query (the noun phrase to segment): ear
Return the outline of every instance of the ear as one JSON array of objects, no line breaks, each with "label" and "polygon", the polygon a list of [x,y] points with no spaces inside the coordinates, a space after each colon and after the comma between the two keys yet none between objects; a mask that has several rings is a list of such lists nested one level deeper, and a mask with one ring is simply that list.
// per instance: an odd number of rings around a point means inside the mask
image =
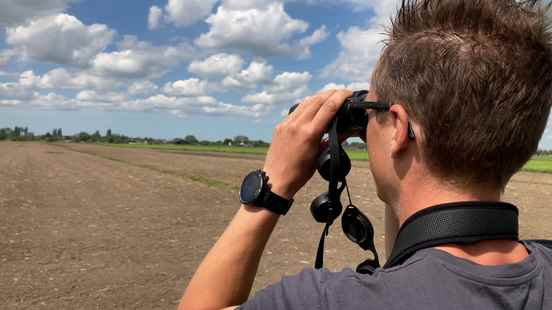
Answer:
[{"label": "ear", "polygon": [[390,107],[391,120],[392,124],[394,130],[391,143],[391,154],[394,158],[407,148],[409,143],[408,132],[408,115],[404,107],[398,104],[395,104]]}]

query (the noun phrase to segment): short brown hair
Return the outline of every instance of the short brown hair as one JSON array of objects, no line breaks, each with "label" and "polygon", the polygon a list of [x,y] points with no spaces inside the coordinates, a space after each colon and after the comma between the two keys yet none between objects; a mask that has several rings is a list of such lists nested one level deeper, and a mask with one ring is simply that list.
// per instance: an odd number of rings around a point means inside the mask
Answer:
[{"label": "short brown hair", "polygon": [[393,18],[385,48],[373,75],[373,86],[380,100],[402,104],[413,119],[419,123],[423,132],[423,156],[431,171],[448,180],[470,184],[491,184],[503,188],[513,174],[527,162],[537,149],[548,118],[552,97],[552,37],[546,15],[550,7],[538,1],[498,0],[403,0],[397,15]]}]

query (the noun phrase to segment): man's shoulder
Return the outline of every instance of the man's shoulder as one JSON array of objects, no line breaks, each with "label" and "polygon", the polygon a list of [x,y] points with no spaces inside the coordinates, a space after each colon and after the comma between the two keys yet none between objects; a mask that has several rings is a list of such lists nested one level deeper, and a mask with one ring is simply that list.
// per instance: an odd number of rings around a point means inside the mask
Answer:
[{"label": "man's shoulder", "polygon": [[[279,282],[261,291],[241,309],[379,309],[383,308],[408,309],[415,303],[419,309],[441,309],[452,303],[467,308],[477,308],[484,303],[488,309],[498,309],[495,304],[496,300],[473,293],[483,290],[495,294],[512,304],[514,308],[524,300],[515,298],[504,292],[503,287],[515,287],[522,288],[532,295],[534,289],[549,286],[552,281],[552,250],[538,242],[524,241],[531,254],[527,259],[518,264],[497,266],[482,266],[435,249],[427,249],[419,251],[399,266],[383,269],[378,269],[371,275],[359,274],[349,267],[338,271],[320,270],[307,268],[292,276],[285,277]],[[549,292],[543,300],[552,300]]]},{"label": "man's shoulder", "polygon": [[552,240],[539,239],[535,239],[533,240],[529,240],[521,241],[527,246],[536,246],[542,248],[540,249],[544,248],[545,251],[549,251],[548,250],[552,251]]}]

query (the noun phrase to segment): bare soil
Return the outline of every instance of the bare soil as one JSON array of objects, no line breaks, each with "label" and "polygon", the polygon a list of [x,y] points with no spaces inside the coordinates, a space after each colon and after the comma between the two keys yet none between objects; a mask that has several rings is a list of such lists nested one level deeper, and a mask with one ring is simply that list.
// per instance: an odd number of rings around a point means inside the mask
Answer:
[{"label": "bare soil", "polygon": [[[223,231],[238,208],[237,189],[244,175],[251,170],[262,167],[263,156],[181,153],[72,144],[0,143],[0,273],[0,306],[6,309],[174,309],[186,285],[201,260]],[[316,247],[323,227],[311,218],[309,207],[311,200],[328,186],[316,175],[311,182],[297,195],[296,203],[288,215],[282,218],[266,248],[253,289],[258,290],[288,275],[313,265]],[[523,238],[552,238],[552,212],[550,205],[552,194],[552,174],[518,173],[508,186],[505,199],[520,207],[521,233]],[[354,203],[370,217],[375,227],[377,247],[383,257],[383,205],[376,196],[373,182],[366,162],[356,162],[348,179]],[[366,254],[344,237],[338,220],[326,242],[325,264],[331,270],[353,267],[365,259]]]}]

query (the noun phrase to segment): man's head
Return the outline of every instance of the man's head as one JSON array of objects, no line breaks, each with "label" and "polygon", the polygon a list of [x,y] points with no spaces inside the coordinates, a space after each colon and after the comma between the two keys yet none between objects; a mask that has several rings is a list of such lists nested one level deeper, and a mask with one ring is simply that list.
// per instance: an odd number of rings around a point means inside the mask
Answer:
[{"label": "man's head", "polygon": [[[501,191],[512,175],[522,167],[536,150],[547,121],[552,101],[552,37],[544,6],[538,1],[488,0],[403,0],[403,4],[392,22],[385,48],[372,77],[372,93],[377,94],[378,100],[400,105],[390,120],[384,116],[382,121],[395,122],[399,116],[412,120],[419,132],[417,139],[422,160],[432,175],[458,186],[491,186]],[[381,150],[393,157],[404,150],[404,144],[394,148],[391,144]],[[397,163],[387,163],[391,167]]]}]

